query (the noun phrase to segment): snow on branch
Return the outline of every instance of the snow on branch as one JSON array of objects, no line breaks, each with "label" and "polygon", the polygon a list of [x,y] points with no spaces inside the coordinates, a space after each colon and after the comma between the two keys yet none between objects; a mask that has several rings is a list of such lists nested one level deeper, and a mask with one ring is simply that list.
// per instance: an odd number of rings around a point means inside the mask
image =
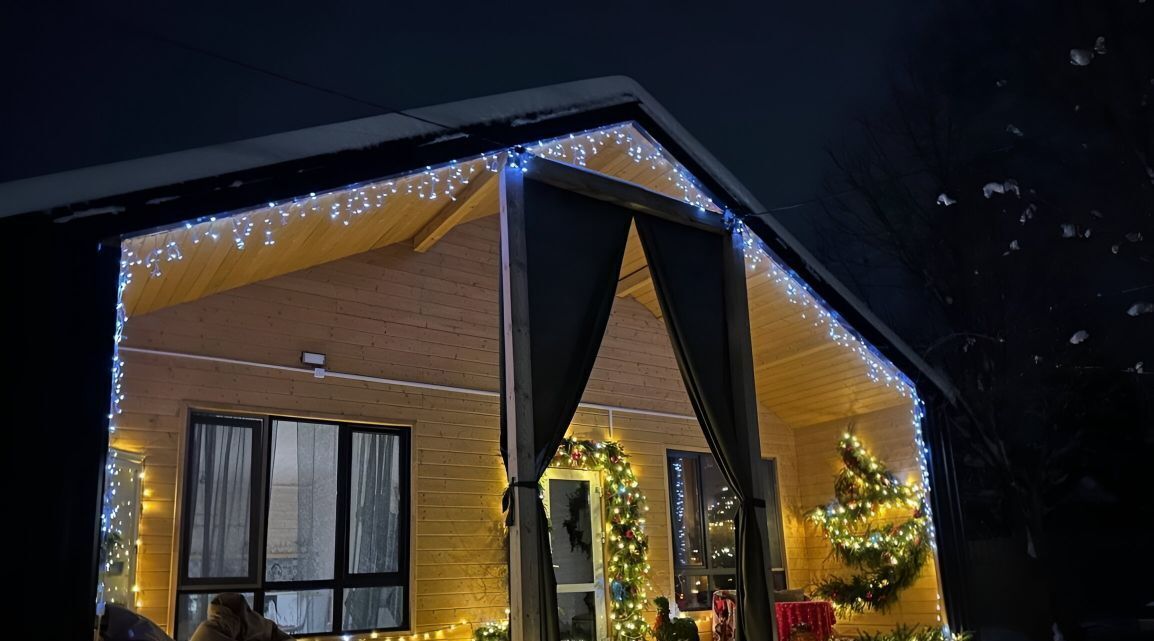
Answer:
[{"label": "snow on branch", "polygon": [[984,197],[988,199],[995,194],[1008,194],[1012,193],[1020,198],[1021,194],[1018,184],[1014,179],[1007,179],[1002,182],[990,182],[985,184],[982,189]]}]

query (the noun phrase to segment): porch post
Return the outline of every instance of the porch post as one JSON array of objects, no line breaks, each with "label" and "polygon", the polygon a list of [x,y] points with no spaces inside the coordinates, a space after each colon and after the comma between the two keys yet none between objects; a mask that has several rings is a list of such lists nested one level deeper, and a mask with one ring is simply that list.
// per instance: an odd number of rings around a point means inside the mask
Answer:
[{"label": "porch post", "polygon": [[[726,318],[728,326],[731,374],[737,427],[744,430],[744,441],[753,476],[754,497],[765,500],[767,496],[767,482],[761,448],[748,307],[745,259],[745,246],[742,223],[731,213],[726,211],[729,240],[725,245],[725,262],[724,271]],[[768,620],[773,639],[777,639],[776,615],[774,605],[768,530],[767,505],[763,502],[756,505],[749,516],[755,520],[765,563],[760,578],[766,582],[766,591],[769,601],[769,611],[764,615]]]},{"label": "porch post", "polygon": [[[533,398],[530,373],[530,337],[527,272],[527,253],[523,183],[524,177],[514,154],[500,173],[500,230],[502,327],[504,346],[504,389],[507,427],[508,482],[535,480],[533,414]],[[540,577],[543,561],[537,543],[536,488],[512,484],[511,491],[515,519],[509,529],[509,569],[510,637],[512,641],[535,641],[541,629]]]}]

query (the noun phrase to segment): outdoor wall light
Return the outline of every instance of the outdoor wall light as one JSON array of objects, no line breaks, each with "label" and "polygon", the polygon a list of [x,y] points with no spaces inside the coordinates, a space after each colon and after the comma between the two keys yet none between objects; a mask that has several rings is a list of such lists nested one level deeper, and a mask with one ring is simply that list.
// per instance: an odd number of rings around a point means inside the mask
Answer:
[{"label": "outdoor wall light", "polygon": [[324,353],[314,353],[305,351],[301,353],[301,360],[302,364],[309,365],[316,367],[325,367],[326,357]]}]

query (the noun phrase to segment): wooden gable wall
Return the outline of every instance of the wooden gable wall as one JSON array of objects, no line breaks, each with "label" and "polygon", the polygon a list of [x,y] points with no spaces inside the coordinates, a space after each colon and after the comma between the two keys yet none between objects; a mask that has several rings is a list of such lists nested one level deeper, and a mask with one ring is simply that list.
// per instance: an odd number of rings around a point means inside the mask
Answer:
[{"label": "wooden gable wall", "polygon": [[[412,426],[414,483],[413,620],[418,631],[458,622],[501,619],[507,604],[506,560],[500,497],[506,483],[498,448],[497,399],[383,385],[125,351],[124,412],[113,445],[146,454],[149,492],[143,514],[139,584],[146,617],[171,624],[182,445],[189,408],[245,410],[323,418],[341,418]],[[330,370],[478,389],[497,388],[497,220],[491,217],[459,227],[425,254],[404,246],[387,247],[135,317],[128,322],[126,346],[298,367],[301,350],[325,352]],[[618,299],[584,401],[692,415],[662,321],[632,298]],[[697,422],[615,412],[613,437],[626,445],[652,509],[648,517],[654,585],[659,593],[672,593],[671,559],[665,455],[666,448],[708,451]],[[762,411],[764,455],[778,459],[783,496],[794,496],[793,432],[772,414]],[[609,439],[607,412],[583,409],[575,418],[572,434]],[[793,548],[800,539],[796,518],[785,525]]]}]

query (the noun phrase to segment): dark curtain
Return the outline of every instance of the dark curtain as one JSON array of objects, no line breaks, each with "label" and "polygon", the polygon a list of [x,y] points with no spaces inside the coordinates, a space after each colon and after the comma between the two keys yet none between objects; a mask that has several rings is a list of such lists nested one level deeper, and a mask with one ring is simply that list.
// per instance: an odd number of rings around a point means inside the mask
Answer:
[{"label": "dark curtain", "polygon": [[6,496],[6,512],[35,525],[32,548],[11,548],[6,573],[20,579],[21,589],[7,593],[4,610],[21,615],[5,617],[7,634],[31,639],[51,627],[50,637],[65,639],[91,638],[95,611],[101,497],[108,446],[108,418],[119,249],[119,243],[101,245],[97,240],[113,234],[87,234],[84,230],[99,219],[120,217],[96,216],[56,224],[49,215],[38,213],[0,219],[0,287],[4,293],[6,332],[11,338],[5,346],[6,363],[19,364],[21,374],[8,379],[2,391],[8,424],[31,427],[8,431],[1,456],[5,470],[26,470],[32,457],[52,457],[51,473],[39,475],[32,483],[16,481]]},{"label": "dark curtain", "polygon": [[764,641],[772,638],[770,599],[765,576],[768,570],[755,508],[765,506],[764,497],[755,495],[760,485],[747,450],[746,430],[758,427],[739,424],[744,420],[735,391],[743,389],[742,381],[734,381],[728,325],[725,274],[729,235],[712,233],[650,216],[637,216],[636,223],[681,373],[696,415],[721,469],[740,501],[736,519],[738,617],[737,626],[739,641]]},{"label": "dark curtain", "polygon": [[[613,303],[631,217],[628,210],[528,179],[524,183],[531,372],[533,396],[534,478],[517,478],[516,482],[537,484],[555,455],[579,403],[595,361]],[[539,546],[544,560],[543,582],[539,587],[542,606],[542,629],[537,637],[542,641],[559,640],[555,575],[549,546],[547,517],[540,499],[535,505]],[[501,453],[508,468],[503,335],[502,331]]]}]

